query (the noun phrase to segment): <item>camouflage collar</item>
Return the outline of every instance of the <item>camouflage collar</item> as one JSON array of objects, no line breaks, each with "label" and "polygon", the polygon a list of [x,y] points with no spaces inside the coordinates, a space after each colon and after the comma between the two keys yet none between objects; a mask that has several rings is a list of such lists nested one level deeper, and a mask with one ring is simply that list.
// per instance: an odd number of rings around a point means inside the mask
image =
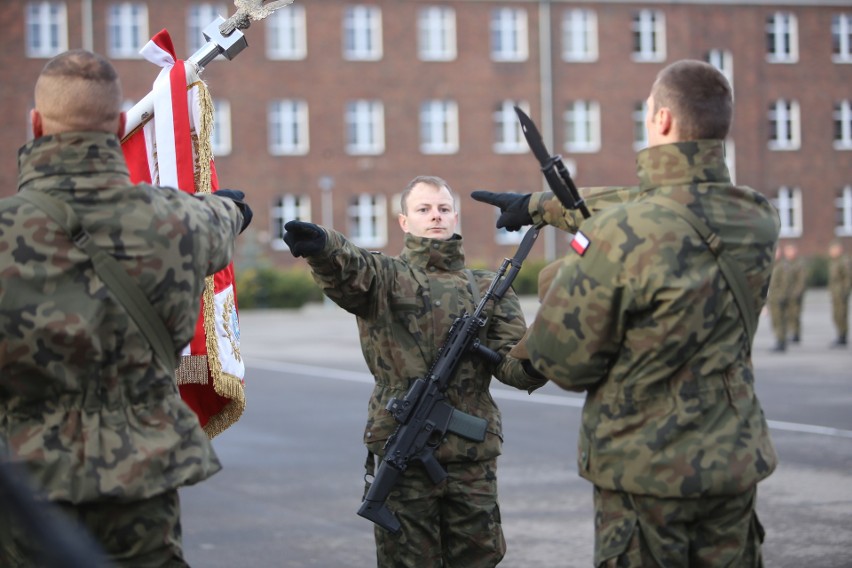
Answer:
[{"label": "camouflage collar", "polygon": [[18,181],[19,191],[26,186],[34,188],[66,187],[70,183],[67,178],[74,177],[73,184],[67,189],[94,189],[119,184],[130,185],[128,169],[121,148],[119,139],[115,135],[101,132],[69,132],[37,138],[20,148],[18,155],[19,176]]},{"label": "camouflage collar", "polygon": [[640,181],[640,185],[643,190],[663,186],[689,185],[695,183],[709,182],[720,183],[730,183],[730,176],[724,158],[724,142],[720,140],[699,140],[654,146],[642,150],[637,156],[637,171]]},{"label": "camouflage collar", "polygon": [[462,239],[458,234],[447,240],[418,237],[406,233],[403,252],[399,256],[412,264],[424,268],[432,267],[444,271],[456,271],[464,269],[464,253],[462,245]]}]

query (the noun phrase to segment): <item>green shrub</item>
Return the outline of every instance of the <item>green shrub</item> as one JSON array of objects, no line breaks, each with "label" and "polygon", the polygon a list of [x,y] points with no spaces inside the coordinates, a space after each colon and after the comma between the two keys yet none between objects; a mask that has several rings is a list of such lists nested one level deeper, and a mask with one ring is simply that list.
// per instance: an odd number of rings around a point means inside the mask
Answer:
[{"label": "green shrub", "polygon": [[301,269],[291,269],[285,270],[268,267],[259,267],[242,270],[236,274],[236,284],[239,309],[286,308],[299,308],[309,302],[322,301],[322,292],[307,270]]},{"label": "green shrub", "polygon": [[527,295],[538,296],[538,279],[539,273],[549,262],[542,260],[526,260],[523,264],[513,283],[513,288],[518,296]]},{"label": "green shrub", "polygon": [[807,285],[809,287],[826,287],[828,282],[828,257],[821,255],[815,255],[809,258],[808,270]]}]

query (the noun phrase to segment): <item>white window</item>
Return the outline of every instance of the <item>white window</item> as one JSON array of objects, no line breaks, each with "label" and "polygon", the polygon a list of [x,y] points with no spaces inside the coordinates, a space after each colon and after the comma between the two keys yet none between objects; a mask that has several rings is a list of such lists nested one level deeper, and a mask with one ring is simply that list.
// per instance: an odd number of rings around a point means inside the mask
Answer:
[{"label": "white window", "polygon": [[732,184],[736,184],[736,165],[735,142],[731,139],[726,139],[724,144],[725,156],[725,160],[729,173]]},{"label": "white window", "polygon": [[368,248],[381,248],[387,244],[387,210],[386,199],[385,195],[361,194],[351,198],[347,210],[347,224],[349,239],[357,246]]},{"label": "white window", "polygon": [[308,104],[302,100],[286,99],[275,101],[270,104],[268,112],[269,132],[269,150],[272,155],[303,155],[307,154],[309,147],[308,114]]},{"label": "white window", "polygon": [[726,79],[733,90],[733,79],[734,75],[733,70],[733,53],[727,50],[717,49],[712,49],[707,54],[706,61],[718,69],[726,78]]},{"label": "white window", "polygon": [[203,30],[210,24],[216,20],[217,16],[228,17],[228,13],[224,4],[206,3],[194,3],[189,6],[187,16],[187,53],[190,55],[198,51],[207,41],[203,35]]},{"label": "white window", "polygon": [[632,114],[633,130],[633,145],[634,151],[638,151],[648,146],[648,133],[645,124],[645,116],[647,108],[647,102],[643,100],[635,103]]},{"label": "white window", "polygon": [[457,102],[448,100],[432,100],[422,103],[420,113],[420,150],[426,154],[448,154],[457,153],[459,146],[459,127]]},{"label": "white window", "polygon": [[310,197],[303,195],[289,194],[285,194],[275,198],[270,211],[271,235],[272,233],[271,247],[276,250],[289,250],[283,239],[286,232],[284,225],[290,220],[311,221],[311,208]]},{"label": "white window", "polygon": [[837,63],[852,63],[852,13],[841,13],[832,16],[832,60]]},{"label": "white window", "polygon": [[779,213],[781,224],[779,237],[799,237],[802,233],[802,193],[800,188],[781,187],[778,192],[778,196],[775,201],[775,205]]},{"label": "white window", "polygon": [[834,104],[833,120],[834,126],[834,148],[841,150],[848,150],[852,149],[852,102],[848,99],[846,99]]},{"label": "white window", "polygon": [[520,122],[514,109],[516,105],[529,114],[529,104],[525,101],[505,100],[498,104],[493,115],[494,130],[495,134],[493,149],[495,153],[509,154],[526,153],[529,148],[522,131]]},{"label": "white window", "polygon": [[598,33],[596,12],[589,9],[570,9],[563,12],[562,23],[562,60],[572,62],[589,62],[598,60]]},{"label": "white window", "polygon": [[211,138],[211,145],[214,156],[225,156],[230,154],[232,149],[231,134],[231,118],[230,105],[229,101],[222,99],[216,99],[214,102],[214,109],[213,126]]},{"label": "white window", "polygon": [[570,102],[564,114],[565,134],[565,150],[572,152],[595,152],[599,150],[601,142],[600,127],[600,112],[599,105],[596,101],[579,100]]},{"label": "white window", "polygon": [[494,61],[526,61],[528,57],[528,37],[527,14],[524,9],[514,8],[498,8],[491,11],[491,56]]},{"label": "white window", "polygon": [[276,10],[266,20],[266,56],[272,60],[301,60],[306,58],[307,54],[306,25],[305,6],[294,3],[283,9]]},{"label": "white window", "polygon": [[632,57],[634,61],[645,62],[658,62],[666,59],[666,42],[665,17],[663,11],[651,10],[642,10],[634,15],[632,23],[633,49]]},{"label": "white window", "polygon": [[767,60],[774,63],[794,63],[798,61],[798,42],[797,19],[795,15],[789,12],[775,12],[767,16],[766,24]]},{"label": "white window", "polygon": [[352,155],[365,154],[376,155],[384,152],[384,111],[382,102],[374,100],[349,101],[346,105],[345,119],[346,131],[346,152]]},{"label": "white window", "polygon": [[798,150],[801,145],[801,137],[800,110],[798,102],[779,99],[770,105],[769,112],[769,148],[773,150]]},{"label": "white window", "polygon": [[[495,242],[500,245],[519,245],[526,233],[530,228],[530,226],[524,226],[518,231],[509,231],[504,228],[496,229]],[[499,219],[500,212],[498,208],[494,210],[495,218],[494,222],[495,224],[498,217]]]},{"label": "white window", "polygon": [[835,228],[835,234],[839,236],[852,236],[852,186],[844,186],[835,202],[837,213],[837,224]]},{"label": "white window", "polygon": [[121,2],[109,6],[108,13],[108,56],[115,58],[140,58],[139,50],[149,41],[147,5],[143,3]]},{"label": "white window", "polygon": [[29,2],[26,8],[26,53],[28,57],[40,58],[52,57],[68,49],[66,6],[64,2]]},{"label": "white window", "polygon": [[347,7],[344,12],[343,35],[343,57],[348,60],[375,61],[382,58],[382,23],[381,12],[379,7],[358,5]]},{"label": "white window", "polygon": [[454,8],[439,6],[432,6],[419,9],[418,16],[418,54],[421,61],[450,61],[455,59],[457,55],[456,28],[456,17]]}]

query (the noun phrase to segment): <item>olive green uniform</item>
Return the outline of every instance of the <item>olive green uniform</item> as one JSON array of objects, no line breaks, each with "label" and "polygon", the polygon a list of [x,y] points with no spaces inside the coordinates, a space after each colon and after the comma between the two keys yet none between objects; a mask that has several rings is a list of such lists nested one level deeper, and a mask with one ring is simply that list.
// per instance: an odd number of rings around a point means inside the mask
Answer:
[{"label": "olive green uniform", "polygon": [[[745,315],[755,321],[764,303],[780,224],[777,213],[764,196],[748,188],[732,186],[725,164],[722,141],[700,141],[654,146],[637,155],[640,186],[631,188],[598,188],[585,192],[593,215],[578,227],[589,243],[581,254],[571,250],[545,296],[526,343],[534,367],[565,389],[587,392],[579,441],[578,464],[580,475],[595,484],[596,526],[595,566],[759,566],[762,532],[754,510],[755,485],[773,472],[777,461],[765,417],[755,393],[750,343],[739,308],[714,255],[683,215],[649,200],[662,196],[685,206],[712,228],[723,251],[745,277],[750,304]],[[577,212],[562,217],[549,197],[536,194],[529,204],[534,221],[543,218],[563,228],[577,230]]]},{"label": "olive green uniform", "polygon": [[848,335],[848,327],[849,323],[848,312],[849,298],[852,291],[852,259],[844,254],[838,257],[829,259],[828,286],[831,299],[833,322],[837,333],[838,341],[846,342]]},{"label": "olive green uniform", "polygon": [[[375,380],[363,439],[369,451],[380,456],[388,438],[398,425],[385,408],[392,397],[402,398],[414,380],[426,376],[454,320],[464,312],[472,313],[495,275],[488,271],[472,270],[475,292],[465,266],[461,237],[439,240],[406,235],[403,253],[396,257],[373,253],[353,245],[339,233],[325,228],[328,239],[321,253],[307,257],[314,276],[330,299],[357,317],[363,354]],[[472,442],[451,433],[439,444],[434,455],[449,473],[448,479],[435,486],[418,464],[411,467],[399,479],[387,502],[403,526],[399,536],[375,527],[379,566],[430,568],[495,566],[506,552],[497,501],[496,458],[501,453],[502,429],[500,413],[488,390],[492,375],[515,388],[532,390],[544,383],[525,374],[520,360],[507,354],[525,333],[526,326],[517,296],[510,290],[499,303],[489,303],[488,323],[481,339],[485,346],[505,356],[494,366],[474,356],[465,359],[450,382],[446,395],[450,404],[463,412],[484,418],[488,423],[485,442]]]},{"label": "olive green uniform", "polygon": [[[156,359],[150,343],[93,269],[88,256],[72,242],[66,232],[40,210],[15,196],[0,200],[0,458],[25,463],[35,488],[46,498],[80,519],[120,565],[157,566],[182,563],[177,488],[206,479],[222,467],[192,410],[181,399],[175,382],[173,363]],[[188,343],[194,333],[205,277],[227,266],[244,217],[232,201],[212,196],[198,197],[167,188],[131,184],[118,138],[106,133],[82,132],[39,137],[19,151],[19,191],[45,193],[71,206],[97,246],[109,252],[136,281],[170,331],[175,353]],[[39,545],[14,532],[15,521],[0,517],[0,554],[13,566],[29,566],[28,550]]]}]

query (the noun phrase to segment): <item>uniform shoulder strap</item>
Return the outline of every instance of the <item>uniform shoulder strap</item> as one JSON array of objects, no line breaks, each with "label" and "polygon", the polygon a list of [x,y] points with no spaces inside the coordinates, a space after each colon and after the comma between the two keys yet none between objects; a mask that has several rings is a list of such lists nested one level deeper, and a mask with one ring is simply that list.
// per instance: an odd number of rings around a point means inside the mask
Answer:
[{"label": "uniform shoulder strap", "polygon": [[17,197],[40,209],[67,232],[76,246],[82,250],[90,257],[95,271],[132,318],[150,343],[157,357],[172,369],[176,368],[176,354],[171,336],[162,320],[157,314],[142,290],[115,258],[96,245],[90,235],[81,224],[75,212],[66,203],[42,193],[31,191],[17,193]]},{"label": "uniform shoulder strap", "polygon": [[753,300],[752,296],[748,292],[748,286],[742,271],[737,269],[733,262],[723,249],[721,240],[717,234],[712,231],[706,223],[688,208],[682,204],[667,197],[657,195],[647,199],[672,211],[685,219],[701,237],[713,254],[726,281],[733,294],[746,330],[748,338],[748,350],[751,351],[757,325]]}]

